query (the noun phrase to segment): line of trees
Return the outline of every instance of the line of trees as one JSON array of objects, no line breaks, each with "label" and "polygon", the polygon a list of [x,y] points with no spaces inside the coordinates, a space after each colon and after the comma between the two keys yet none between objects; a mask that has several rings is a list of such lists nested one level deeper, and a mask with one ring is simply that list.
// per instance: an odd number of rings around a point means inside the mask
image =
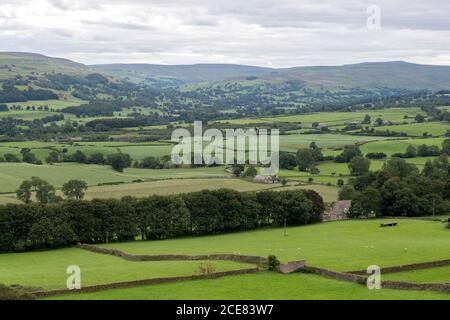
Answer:
[{"label": "line of trees", "polygon": [[[57,203],[63,201],[62,197],[56,195],[56,188],[48,182],[38,177],[33,177],[29,180],[24,180],[16,191],[16,195],[18,199],[27,204],[32,202],[33,192],[37,201],[42,204],[53,203]],[[82,200],[85,195],[85,191],[89,188],[86,182],[81,180],[73,179],[63,184],[61,191],[68,199]]]},{"label": "line of trees", "polygon": [[[333,160],[337,163],[348,163],[350,171],[352,175],[362,175],[368,172],[370,165],[369,159],[384,159],[388,157],[384,152],[366,153],[365,159],[360,149],[357,145],[349,145],[344,147],[341,153],[335,156],[324,156],[321,149],[313,141],[308,148],[299,149],[296,154],[284,152],[280,153],[279,163],[281,169],[286,169],[291,170],[296,168],[300,171],[309,172],[313,174],[317,174],[321,171],[317,168],[317,164],[322,161],[329,161]],[[429,157],[450,154],[450,139],[445,139],[442,144],[442,148],[436,146],[423,144],[418,146],[409,145],[404,153],[396,153],[392,154],[392,158],[402,158]]]},{"label": "line of trees", "polygon": [[69,200],[54,204],[45,204],[37,203],[0,205],[0,251],[15,251],[61,247],[79,242],[88,243],[105,243],[113,241],[121,241],[163,239],[180,236],[213,234],[254,229],[272,226],[281,226],[285,224],[290,226],[307,224],[320,221],[325,206],[320,195],[310,190],[290,191],[267,191],[256,193],[240,193],[226,188],[214,191],[207,190],[180,195],[160,196],[141,198],[126,197],[122,199],[96,199],[91,201]]},{"label": "line of trees", "polygon": [[20,90],[13,86],[7,83],[3,83],[2,90],[0,90],[0,103],[19,102],[25,102],[31,100],[46,100],[59,99],[59,96],[53,92],[49,90],[37,89],[36,90],[30,87],[25,90]]},{"label": "line of trees", "polygon": [[432,160],[427,161],[421,171],[413,164],[407,163],[404,159],[394,158],[386,162],[382,170],[374,172],[368,172],[354,179],[350,179],[350,184],[345,186],[340,190],[339,199],[352,199],[352,205],[349,213],[350,217],[366,217],[370,215],[383,216],[416,216],[448,213],[450,209],[450,166],[448,158],[445,154]]}]

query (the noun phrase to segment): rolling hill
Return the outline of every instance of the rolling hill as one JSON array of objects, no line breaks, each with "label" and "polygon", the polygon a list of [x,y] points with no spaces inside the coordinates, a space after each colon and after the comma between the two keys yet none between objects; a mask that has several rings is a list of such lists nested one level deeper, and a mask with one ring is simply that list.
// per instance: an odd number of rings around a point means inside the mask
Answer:
[{"label": "rolling hill", "polygon": [[126,64],[93,65],[89,67],[98,72],[110,74],[119,78],[124,78],[134,82],[146,82],[161,85],[176,85],[189,83],[230,81],[235,82],[259,79],[262,83],[277,84],[294,81],[303,83],[306,87],[341,88],[354,88],[358,87],[366,89],[392,88],[416,90],[423,89],[439,90],[450,88],[450,66],[423,65],[399,61],[391,62],[379,62],[354,64],[339,66],[320,66],[285,68],[279,69],[238,65],[215,64],[177,65]]},{"label": "rolling hill", "polygon": [[276,73],[265,75],[262,78],[269,81],[274,81],[281,82],[289,80],[300,80],[311,86],[336,87],[346,87],[377,88],[386,87],[390,88],[421,89],[446,89],[450,88],[450,66],[440,66],[415,64],[401,61],[393,61],[391,62],[382,62],[354,64],[339,66],[307,67],[298,67],[286,69],[278,69]]},{"label": "rolling hill", "polygon": [[84,75],[89,73],[90,71],[88,67],[80,63],[74,62],[70,60],[45,56],[40,54],[19,52],[0,52],[0,80],[14,77],[17,75],[34,75],[44,73],[61,73],[75,75]]},{"label": "rolling hill", "polygon": [[224,64],[206,64],[184,65],[165,65],[143,64],[110,64],[106,65],[93,65],[89,67],[98,72],[107,73],[120,78],[126,78],[131,81],[136,82],[163,82],[175,84],[212,81],[218,81],[235,78],[243,78],[262,74],[266,74],[275,71],[275,69],[260,67],[242,65]]},{"label": "rolling hill", "polygon": [[49,57],[40,54],[17,52],[0,52],[0,80],[13,77],[18,74],[25,75],[48,73],[59,73],[75,75],[83,75],[96,72],[132,81],[136,83],[143,82],[161,87],[204,82],[224,82],[244,83],[250,80],[276,85],[283,83],[301,83],[304,87],[321,88],[357,88],[370,89],[391,88],[417,90],[422,89],[440,90],[450,88],[450,66],[423,65],[399,61],[363,63],[338,66],[322,66],[283,68],[279,69],[231,64],[160,65],[150,64],[115,64],[93,65],[89,66],[66,59]]}]

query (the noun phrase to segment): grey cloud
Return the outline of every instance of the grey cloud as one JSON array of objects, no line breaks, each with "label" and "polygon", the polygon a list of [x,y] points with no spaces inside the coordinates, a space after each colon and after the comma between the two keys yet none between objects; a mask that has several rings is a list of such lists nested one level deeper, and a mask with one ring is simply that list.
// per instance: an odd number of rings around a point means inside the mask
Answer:
[{"label": "grey cloud", "polygon": [[[418,62],[450,64],[450,20],[446,17],[450,9],[450,2],[442,0],[433,0],[411,3],[406,0],[249,0],[245,1],[193,0],[178,1],[172,0],[69,0],[42,0],[34,2],[23,0],[3,0],[0,4],[0,50],[33,51],[75,59],[85,63],[131,62],[171,63],[229,62],[262,65],[287,66],[322,64],[339,64],[363,61],[392,60],[408,60]],[[381,7],[382,29],[373,31],[366,28],[366,7],[375,2]],[[1,9],[9,5],[8,14]]]}]

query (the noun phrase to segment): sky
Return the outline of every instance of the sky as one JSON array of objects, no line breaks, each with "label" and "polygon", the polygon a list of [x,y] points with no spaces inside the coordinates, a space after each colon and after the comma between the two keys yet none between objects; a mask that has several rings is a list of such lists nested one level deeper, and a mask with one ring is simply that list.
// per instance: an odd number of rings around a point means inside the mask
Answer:
[{"label": "sky", "polygon": [[413,1],[409,0],[176,0],[0,0],[0,51],[24,51],[71,59],[85,64],[118,63],[188,64],[201,63],[228,63],[254,65],[269,67],[284,67],[318,65],[338,65],[362,62],[402,60],[416,63],[450,65],[450,0]]}]

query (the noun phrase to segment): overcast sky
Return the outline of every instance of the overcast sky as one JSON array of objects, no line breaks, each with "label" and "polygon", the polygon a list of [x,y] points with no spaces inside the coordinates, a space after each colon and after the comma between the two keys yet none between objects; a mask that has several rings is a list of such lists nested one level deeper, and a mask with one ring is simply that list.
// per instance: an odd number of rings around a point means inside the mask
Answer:
[{"label": "overcast sky", "polygon": [[[409,1],[403,0],[177,0],[0,0],[0,51],[26,51],[67,58],[88,64],[121,62],[126,63],[188,64],[195,63],[234,63],[265,66],[283,67],[309,65],[335,65],[368,61],[404,60],[417,63],[450,65],[450,0]],[[370,5],[377,5],[381,10],[381,29],[368,28],[366,22],[369,17],[367,9]]]}]

